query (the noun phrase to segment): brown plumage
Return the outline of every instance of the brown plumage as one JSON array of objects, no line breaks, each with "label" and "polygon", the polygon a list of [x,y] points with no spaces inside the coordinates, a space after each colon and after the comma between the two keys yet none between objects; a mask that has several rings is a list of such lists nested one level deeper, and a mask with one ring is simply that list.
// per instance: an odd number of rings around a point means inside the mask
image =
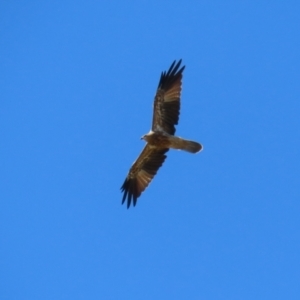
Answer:
[{"label": "brown plumage", "polygon": [[166,157],[166,153],[170,148],[187,151],[191,153],[197,153],[202,149],[202,145],[196,142],[183,139],[174,135],[175,131],[175,127],[178,123],[180,110],[180,100],[182,75],[185,65],[180,68],[181,60],[177,63],[174,61],[167,72],[162,72],[155,97],[154,102],[153,118],[152,123],[152,128],[149,133],[142,137],[147,143],[137,160],[133,164],[121,188],[123,193],[122,205],[127,200],[127,208],[129,208],[132,202],[135,207],[137,199],[147,187],[163,163]]}]

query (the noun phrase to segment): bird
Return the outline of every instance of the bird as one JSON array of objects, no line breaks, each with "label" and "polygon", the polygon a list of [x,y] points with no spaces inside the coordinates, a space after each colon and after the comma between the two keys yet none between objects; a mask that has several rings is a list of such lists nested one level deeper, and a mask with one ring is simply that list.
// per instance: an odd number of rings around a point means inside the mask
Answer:
[{"label": "bird", "polygon": [[147,187],[159,169],[163,164],[166,158],[166,153],[171,149],[183,150],[192,153],[196,153],[202,150],[203,146],[199,143],[194,141],[184,139],[174,135],[176,130],[175,127],[178,123],[180,111],[180,103],[182,79],[183,73],[185,66],[180,67],[182,61],[181,58],[178,62],[174,61],[167,71],[162,71],[154,99],[152,126],[150,132],[140,137],[147,142],[147,143],[137,159],[133,164],[130,169],[121,188],[123,194],[122,205],[127,201],[127,208],[129,208],[131,203],[135,206],[140,195]]}]

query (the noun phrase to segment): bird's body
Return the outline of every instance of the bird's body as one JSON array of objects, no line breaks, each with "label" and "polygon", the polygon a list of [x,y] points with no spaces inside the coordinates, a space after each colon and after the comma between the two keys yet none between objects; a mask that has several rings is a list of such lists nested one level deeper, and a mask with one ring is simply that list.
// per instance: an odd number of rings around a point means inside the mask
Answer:
[{"label": "bird's body", "polygon": [[147,143],[139,157],[133,164],[121,188],[124,193],[122,203],[127,199],[127,207],[129,208],[132,200],[135,207],[137,199],[146,188],[156,173],[163,163],[166,157],[166,153],[170,148],[179,150],[183,150],[192,153],[197,153],[202,149],[202,145],[196,142],[183,139],[174,135],[175,131],[175,125],[178,124],[180,105],[180,97],[182,73],[185,67],[180,68],[181,60],[175,66],[175,60],[167,72],[162,72],[154,102],[154,108],[152,126],[150,132],[142,137]]},{"label": "bird's body", "polygon": [[150,147],[154,147],[158,149],[161,148],[161,149],[170,148],[170,141],[169,139],[170,135],[162,131],[152,131],[152,130],[147,134],[142,137],[142,139],[143,139],[147,142]]},{"label": "bird's body", "polygon": [[150,147],[153,147],[159,149],[164,149],[169,148],[179,150],[184,150],[188,152],[195,153],[199,152],[200,151],[202,147],[199,143],[192,141],[186,140],[180,137],[168,134],[168,133],[162,131],[158,131],[156,132],[150,131],[150,132],[142,137],[147,142]]}]

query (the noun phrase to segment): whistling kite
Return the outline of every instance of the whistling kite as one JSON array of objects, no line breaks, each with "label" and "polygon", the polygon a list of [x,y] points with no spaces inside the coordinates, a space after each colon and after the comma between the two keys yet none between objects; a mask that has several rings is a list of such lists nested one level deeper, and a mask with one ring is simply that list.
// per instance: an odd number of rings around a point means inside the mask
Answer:
[{"label": "whistling kite", "polygon": [[132,200],[135,207],[137,199],[146,188],[158,170],[162,165],[166,157],[166,153],[170,148],[175,149],[184,150],[191,153],[197,153],[202,149],[202,145],[196,142],[183,139],[174,135],[175,131],[175,127],[178,123],[180,107],[180,99],[182,74],[185,66],[180,68],[181,60],[177,63],[174,61],[167,72],[162,72],[155,97],[154,102],[154,107],[152,125],[150,132],[142,137],[147,143],[137,160],[133,164],[121,188],[123,194],[122,205],[127,200],[127,208],[129,208]]}]

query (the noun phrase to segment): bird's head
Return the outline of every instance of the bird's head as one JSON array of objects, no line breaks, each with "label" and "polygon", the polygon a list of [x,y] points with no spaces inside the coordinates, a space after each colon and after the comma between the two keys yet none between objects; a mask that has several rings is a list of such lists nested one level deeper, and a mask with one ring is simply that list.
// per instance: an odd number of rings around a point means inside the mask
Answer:
[{"label": "bird's head", "polygon": [[145,140],[145,141],[149,142],[149,138],[150,138],[152,132],[150,131],[149,133],[142,136],[141,139]]}]

